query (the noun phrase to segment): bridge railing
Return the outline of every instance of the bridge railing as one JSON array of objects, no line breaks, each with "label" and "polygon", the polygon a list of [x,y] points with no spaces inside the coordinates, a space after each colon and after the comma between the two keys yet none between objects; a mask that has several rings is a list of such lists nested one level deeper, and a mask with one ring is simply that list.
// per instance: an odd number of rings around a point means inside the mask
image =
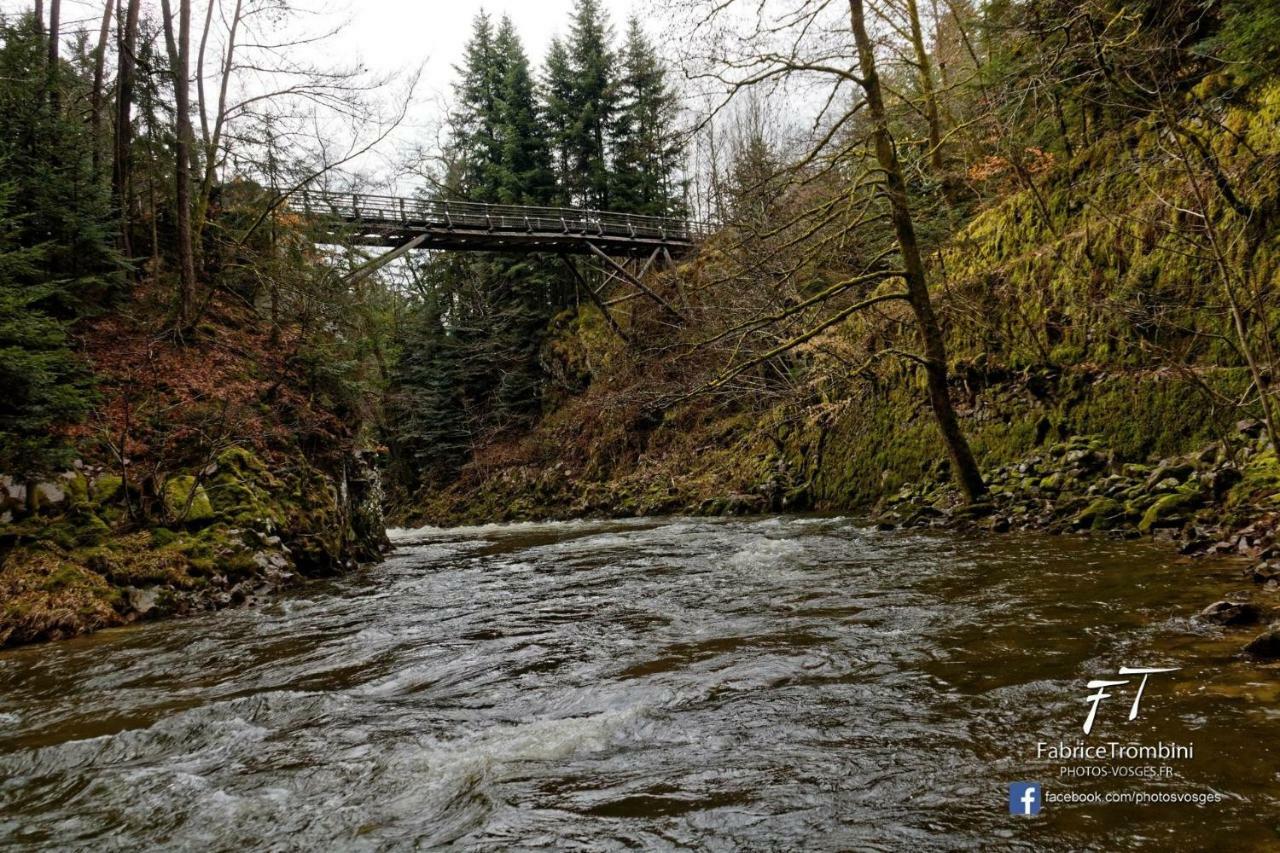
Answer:
[{"label": "bridge railing", "polygon": [[425,226],[453,229],[615,237],[668,241],[691,242],[705,235],[708,229],[704,224],[689,220],[586,209],[489,204],[366,194],[303,191],[291,197],[287,205],[291,210],[310,216],[328,216],[353,223],[396,224],[408,227]]}]

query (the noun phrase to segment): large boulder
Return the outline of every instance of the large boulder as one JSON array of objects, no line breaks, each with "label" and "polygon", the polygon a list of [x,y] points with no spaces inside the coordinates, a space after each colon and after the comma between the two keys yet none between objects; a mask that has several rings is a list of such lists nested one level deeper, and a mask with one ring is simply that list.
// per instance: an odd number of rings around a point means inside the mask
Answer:
[{"label": "large boulder", "polygon": [[204,523],[212,520],[215,516],[213,507],[206,491],[193,475],[179,475],[168,478],[165,482],[162,492],[164,507],[168,516],[176,521],[192,524]]},{"label": "large boulder", "polygon": [[1204,621],[1226,626],[1230,626],[1254,624],[1260,620],[1262,612],[1258,606],[1250,602],[1236,602],[1223,600],[1213,603],[1200,612],[1199,618]]},{"label": "large boulder", "polygon": [[1244,647],[1244,652],[1252,657],[1270,660],[1280,658],[1280,627],[1273,625],[1260,634]]}]

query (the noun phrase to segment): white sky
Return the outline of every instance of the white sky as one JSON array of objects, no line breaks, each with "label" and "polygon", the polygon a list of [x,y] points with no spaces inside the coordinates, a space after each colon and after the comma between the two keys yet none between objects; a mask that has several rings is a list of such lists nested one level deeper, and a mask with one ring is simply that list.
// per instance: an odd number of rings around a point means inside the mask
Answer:
[{"label": "white sky", "polygon": [[[389,69],[413,66],[427,60],[425,79],[430,89],[444,91],[453,77],[452,66],[459,61],[474,17],[482,8],[496,19],[505,13],[511,17],[535,65],[540,65],[547,45],[554,35],[567,35],[572,0],[421,0],[351,0],[347,4],[333,3],[330,7],[339,10],[345,7],[351,22],[344,32],[342,48],[347,55],[359,56],[375,68]],[[645,6],[643,0],[603,0],[613,23],[616,35],[620,36],[631,9]]]},{"label": "white sky", "polygon": [[[446,94],[453,78],[452,66],[459,61],[475,15],[483,8],[496,20],[504,14],[510,15],[535,65],[540,65],[546,47],[553,35],[567,35],[571,0],[381,0],[294,0],[292,6],[313,13],[307,28],[318,28],[321,21],[334,22],[349,21],[340,37],[327,44],[337,63],[359,59],[375,70],[411,69],[425,62],[424,95]],[[85,24],[94,30],[103,8],[103,0],[63,0],[63,26],[70,30]],[[644,0],[601,0],[619,38],[630,13],[651,6]],[[11,14],[33,7],[32,0],[0,0],[0,11]],[[205,7],[205,0],[193,0],[193,28],[199,28]],[[663,35],[653,19],[642,21],[653,37]],[[160,0],[144,0],[143,6],[159,14]]]},{"label": "white sky", "polygon": [[[348,67],[359,61],[373,77],[400,73],[402,81],[421,66],[423,71],[412,106],[399,130],[369,155],[360,158],[355,165],[367,173],[390,175],[407,150],[419,148],[432,149],[439,140],[446,113],[446,105],[475,15],[483,9],[496,21],[505,14],[511,17],[536,71],[540,71],[546,49],[553,36],[568,36],[572,0],[294,0],[286,0],[295,13],[279,36],[279,42],[340,27],[338,34],[315,47],[289,49],[293,56],[321,66]],[[105,0],[62,0],[62,28],[65,38],[80,30],[88,30],[95,39]],[[652,0],[600,0],[614,30],[615,42],[620,39],[631,11],[652,9]],[[234,0],[192,0],[193,40],[198,40],[208,2],[220,3],[229,11]],[[11,15],[33,8],[33,0],[0,0],[0,12]],[[660,45],[666,33],[651,13],[641,23]],[[161,0],[143,0],[143,10],[159,20]],[[402,89],[397,83],[387,92],[393,100]]]}]

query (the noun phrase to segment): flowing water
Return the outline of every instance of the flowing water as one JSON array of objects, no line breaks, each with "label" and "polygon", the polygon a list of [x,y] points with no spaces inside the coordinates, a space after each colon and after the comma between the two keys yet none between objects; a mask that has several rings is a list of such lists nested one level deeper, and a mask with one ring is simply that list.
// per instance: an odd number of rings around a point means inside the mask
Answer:
[{"label": "flowing water", "polygon": [[[1248,634],[1200,627],[1188,616],[1238,584],[1233,566],[1188,562],[1152,545],[1086,539],[874,532],[842,519],[784,518],[739,520],[650,519],[398,532],[396,556],[360,577],[313,585],[265,606],[102,633],[91,638],[0,653],[0,847],[70,849],[398,849],[453,844],[466,848],[645,849],[1276,849],[1280,844],[1280,672],[1243,661],[1235,655]],[[1206,804],[1046,804],[1037,818],[1010,815],[1009,783],[1033,780],[1058,793],[1143,791],[1220,798]],[[1192,759],[1101,762],[1036,759],[1038,742],[1192,744]],[[1127,722],[1133,683],[1100,702],[1092,735],[1082,733],[1089,679],[1116,679],[1120,666],[1181,667],[1149,678],[1136,720]],[[1155,778],[1061,778],[1061,767],[1155,766]]]}]

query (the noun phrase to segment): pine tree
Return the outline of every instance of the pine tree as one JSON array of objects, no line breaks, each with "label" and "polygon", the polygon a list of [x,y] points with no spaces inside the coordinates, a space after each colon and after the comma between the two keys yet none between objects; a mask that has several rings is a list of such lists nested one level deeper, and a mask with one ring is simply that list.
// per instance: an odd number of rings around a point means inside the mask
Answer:
[{"label": "pine tree", "polygon": [[612,68],[615,58],[610,47],[610,28],[597,0],[576,0],[567,47],[553,46],[554,52],[549,54],[545,76],[548,95],[546,107],[548,125],[554,129],[553,145],[561,155],[560,183],[567,203],[607,210],[610,200],[610,177],[608,147],[611,126],[618,110],[616,88]]},{"label": "pine tree", "polygon": [[467,362],[465,349],[445,325],[439,306],[433,298],[410,314],[401,337],[401,353],[392,371],[388,407],[391,443],[400,481],[413,484],[434,474],[446,476],[453,473],[469,452],[472,427],[464,403],[466,389],[462,370]]},{"label": "pine tree", "polygon": [[575,122],[573,104],[576,98],[576,87],[566,48],[560,39],[554,37],[549,46],[545,63],[542,91],[543,101],[543,122],[546,129],[552,159],[551,163],[556,182],[555,202],[560,205],[571,204],[571,189],[569,185],[572,177],[573,150],[571,130]]},{"label": "pine tree", "polygon": [[61,57],[52,62],[36,17],[27,14],[13,23],[0,19],[0,175],[5,176],[0,188],[0,389],[0,470],[11,475],[39,475],[66,463],[67,451],[57,429],[83,418],[92,398],[87,371],[71,348],[67,328],[79,318],[105,304],[119,286],[119,262],[110,245],[109,199],[105,183],[93,168],[93,154],[100,141],[91,137],[87,123],[71,110],[89,95],[89,84]]},{"label": "pine tree", "polygon": [[53,318],[44,306],[58,301],[58,284],[43,279],[42,269],[47,261],[48,244],[22,246],[23,222],[11,212],[16,187],[12,182],[0,184],[0,386],[5,389],[0,398],[0,470],[12,475],[44,475],[68,462],[69,450],[55,431],[58,426],[78,420],[86,413],[91,400],[87,372],[70,348],[64,324]]},{"label": "pine tree", "polygon": [[675,215],[681,211],[683,193],[677,177],[682,151],[675,125],[678,106],[674,93],[667,84],[665,68],[643,31],[637,18],[629,19],[625,43],[622,52],[622,75],[618,83],[619,109],[612,128],[613,156],[613,180],[612,201],[614,209],[649,215]]},{"label": "pine tree", "polygon": [[459,81],[455,88],[456,107],[452,117],[453,129],[452,148],[457,154],[460,171],[457,189],[465,199],[472,201],[493,202],[498,200],[502,154],[499,136],[501,91],[506,74],[505,56],[498,52],[491,20],[482,10],[474,19],[471,38],[465,47],[463,65],[455,69],[459,75]]},{"label": "pine tree", "polygon": [[[108,190],[93,167],[93,153],[98,144],[79,115],[51,107],[46,92],[47,47],[34,16],[28,15],[11,24],[0,19],[0,162],[6,164],[2,174],[11,181],[11,205],[22,214],[11,238],[18,247],[45,246],[31,284],[55,283],[43,304],[63,319],[71,319],[105,299],[119,283],[119,258],[111,247],[112,223]],[[71,67],[60,61],[53,71],[50,84],[63,92],[58,101],[65,107],[81,102],[89,94],[89,82],[77,76]]]},{"label": "pine tree", "polygon": [[528,59],[510,18],[503,16],[494,43],[494,52],[498,68],[504,73],[498,84],[496,125],[498,168],[497,200],[503,203],[522,204],[547,204],[554,196],[554,176],[550,167],[550,151],[546,132],[540,117]]}]

